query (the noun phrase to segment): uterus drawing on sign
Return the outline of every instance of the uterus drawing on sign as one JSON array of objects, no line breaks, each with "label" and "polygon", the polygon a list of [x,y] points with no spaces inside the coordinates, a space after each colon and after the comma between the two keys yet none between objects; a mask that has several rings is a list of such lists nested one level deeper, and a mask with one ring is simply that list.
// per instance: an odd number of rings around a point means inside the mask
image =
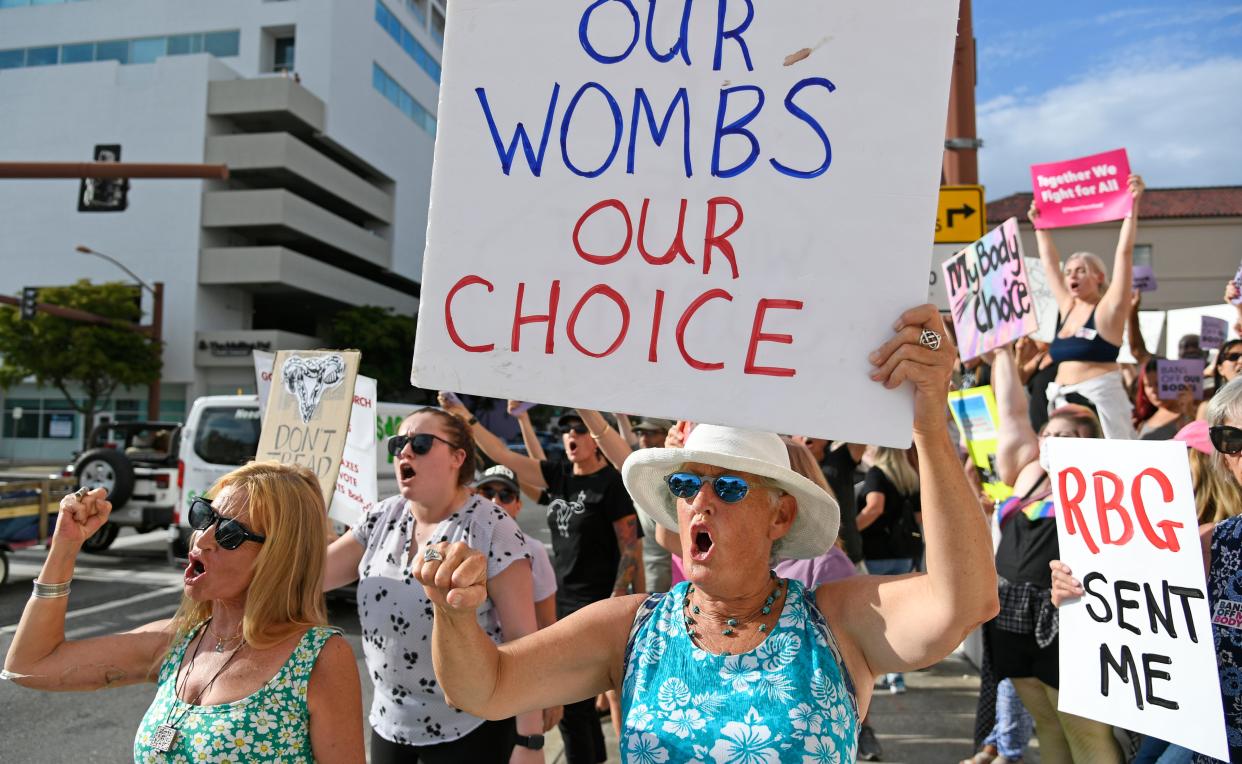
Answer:
[{"label": "uterus drawing on sign", "polygon": [[281,372],[283,383],[285,390],[296,398],[301,419],[304,424],[309,423],[318,407],[325,392],[341,385],[344,381],[346,374],[346,365],[343,356],[336,354],[308,357],[293,355],[286,359]]},{"label": "uterus drawing on sign", "polygon": [[585,491],[580,491],[574,501],[567,501],[563,499],[554,499],[549,503],[548,512],[555,515],[556,528],[563,538],[569,538],[569,525],[573,515],[581,515],[585,509]]}]

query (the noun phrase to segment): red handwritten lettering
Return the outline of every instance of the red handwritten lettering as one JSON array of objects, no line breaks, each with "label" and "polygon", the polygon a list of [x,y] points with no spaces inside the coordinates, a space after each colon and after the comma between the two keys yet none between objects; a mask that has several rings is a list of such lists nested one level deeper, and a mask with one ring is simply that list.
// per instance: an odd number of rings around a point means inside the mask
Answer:
[{"label": "red handwritten lettering", "polygon": [[757,366],[755,363],[759,342],[769,342],[783,344],[793,344],[793,335],[762,333],[763,323],[767,310],[800,310],[804,307],[802,301],[760,299],[756,308],[744,370],[746,374],[763,375],[781,377],[792,377],[796,375],[796,370],[791,368]]},{"label": "red handwritten lettering", "polygon": [[[1085,522],[1080,505],[1086,494],[1086,481],[1081,471],[1072,466],[1061,471],[1058,478],[1059,507],[1063,515],[1067,531],[1071,535],[1077,535],[1081,532],[1084,542],[1092,554],[1098,554],[1100,550],[1092,538]],[[1068,489],[1068,484],[1071,477],[1078,483],[1074,496],[1070,497]]]},{"label": "red handwritten lettering", "polygon": [[[710,269],[712,249],[719,249],[729,262],[733,279],[739,279],[739,273],[734,248],[727,238],[739,230],[744,220],[744,214],[741,205],[734,199],[727,197],[714,197],[708,203],[707,220],[703,259],[703,272],[706,276]],[[732,206],[736,213],[736,218],[732,225],[725,231],[719,234],[715,233],[717,208],[722,205]]]},{"label": "red handwritten lettering", "polygon": [[1139,525],[1147,539],[1158,549],[1165,549],[1176,553],[1181,549],[1175,531],[1184,527],[1182,523],[1169,520],[1164,520],[1157,523],[1163,535],[1158,537],[1149,519],[1141,491],[1141,484],[1144,478],[1152,478],[1160,486],[1163,500],[1166,504],[1172,502],[1174,495],[1173,487],[1167,476],[1155,468],[1148,468],[1140,473],[1134,480],[1132,486],[1132,499]]},{"label": "red handwritten lettering", "polygon": [[[617,199],[608,199],[597,203],[588,209],[579,219],[575,225],[572,237],[573,245],[578,255],[585,260],[596,265],[607,265],[618,261],[628,252],[632,240],[633,232],[632,223],[625,205]],[[618,250],[612,255],[600,256],[591,254],[585,251],[580,242],[580,233],[585,222],[597,212],[610,207],[618,210],[622,216],[626,227],[626,234],[624,242]]]},{"label": "red handwritten lettering", "polygon": [[[1093,473],[1094,491],[1101,543],[1121,546],[1129,542],[1133,535],[1133,524],[1126,510],[1121,504],[1121,500],[1124,495],[1124,485],[1121,479],[1111,472],[1101,470]],[[1123,529],[1121,535],[1114,540],[1108,516],[1110,510],[1121,518]],[[1113,488],[1112,496],[1104,497],[1105,480],[1109,481]]]},{"label": "red handwritten lettering", "polygon": [[712,289],[700,295],[684,311],[676,327],[676,339],[679,350],[685,362],[693,368],[704,371],[724,369],[723,362],[711,363],[701,361],[690,355],[685,346],[685,336],[686,328],[696,312],[707,302],[714,299],[723,299],[731,302],[733,298],[730,293],[722,289]]},{"label": "red handwritten lettering", "polygon": [[555,321],[559,299],[560,287],[560,280],[554,280],[551,285],[549,299],[549,313],[540,315],[535,314],[523,316],[522,309],[525,286],[525,282],[519,282],[511,335],[511,348],[513,352],[518,352],[520,348],[520,330],[523,325],[531,323],[547,323],[547,328],[545,342],[545,354],[552,354],[554,350]]},{"label": "red handwritten lettering", "polygon": [[477,353],[488,352],[494,349],[494,342],[486,345],[472,345],[465,342],[458,333],[453,320],[452,311],[453,300],[458,292],[468,286],[477,285],[484,285],[488,292],[492,292],[494,288],[491,283],[479,276],[469,275],[459,280],[449,291],[445,301],[444,310],[446,327],[450,337],[457,346],[468,352]]},{"label": "red handwritten lettering", "polygon": [[[622,344],[628,331],[630,320],[630,313],[628,305],[621,295],[613,289],[605,285],[599,284],[589,289],[576,304],[569,317],[566,329],[569,340],[574,347],[585,355],[596,358],[606,357],[614,352]],[[593,352],[584,347],[578,340],[575,327],[580,313],[588,301],[598,293],[612,300],[619,307],[621,314],[621,325],[617,336],[607,349],[599,353]]]}]

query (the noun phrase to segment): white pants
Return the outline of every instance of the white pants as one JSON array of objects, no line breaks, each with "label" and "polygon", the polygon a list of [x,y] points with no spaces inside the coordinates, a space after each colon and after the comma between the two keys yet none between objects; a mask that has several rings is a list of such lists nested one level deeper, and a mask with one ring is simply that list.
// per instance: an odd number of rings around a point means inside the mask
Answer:
[{"label": "white pants", "polygon": [[1075,393],[1085,398],[1094,405],[1103,430],[1103,437],[1110,439],[1135,439],[1137,435],[1132,424],[1132,404],[1126,391],[1120,370],[1101,375],[1076,384],[1060,385],[1055,382],[1049,383],[1046,391],[1050,412],[1069,403],[1068,395]]}]

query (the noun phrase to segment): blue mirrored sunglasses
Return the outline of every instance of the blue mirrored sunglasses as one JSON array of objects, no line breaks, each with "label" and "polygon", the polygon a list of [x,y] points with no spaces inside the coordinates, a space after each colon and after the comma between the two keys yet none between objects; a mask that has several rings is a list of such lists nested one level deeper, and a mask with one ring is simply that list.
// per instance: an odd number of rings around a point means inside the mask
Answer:
[{"label": "blue mirrored sunglasses", "polygon": [[745,498],[750,487],[746,479],[735,475],[721,475],[711,479],[691,472],[676,472],[665,476],[666,484],[673,495],[680,498],[691,500],[700,492],[705,482],[710,482],[717,496],[726,503],[736,503]]}]

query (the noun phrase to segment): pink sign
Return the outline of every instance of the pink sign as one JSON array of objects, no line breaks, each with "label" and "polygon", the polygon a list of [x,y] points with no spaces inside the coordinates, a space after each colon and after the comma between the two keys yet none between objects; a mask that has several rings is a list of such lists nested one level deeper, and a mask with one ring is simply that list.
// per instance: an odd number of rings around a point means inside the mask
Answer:
[{"label": "pink sign", "polygon": [[1131,212],[1132,200],[1127,185],[1130,169],[1127,155],[1124,148],[1095,155],[1060,162],[1032,165],[1031,170],[1035,204],[1039,212],[1034,225],[1041,229],[1075,226],[1121,219]]},{"label": "pink sign", "polygon": [[1009,218],[1000,226],[990,231],[982,238],[945,262],[942,266],[960,354],[962,360],[970,360],[988,351],[1009,343],[1038,330],[1039,326],[1029,280],[1025,269],[1017,218]]}]

